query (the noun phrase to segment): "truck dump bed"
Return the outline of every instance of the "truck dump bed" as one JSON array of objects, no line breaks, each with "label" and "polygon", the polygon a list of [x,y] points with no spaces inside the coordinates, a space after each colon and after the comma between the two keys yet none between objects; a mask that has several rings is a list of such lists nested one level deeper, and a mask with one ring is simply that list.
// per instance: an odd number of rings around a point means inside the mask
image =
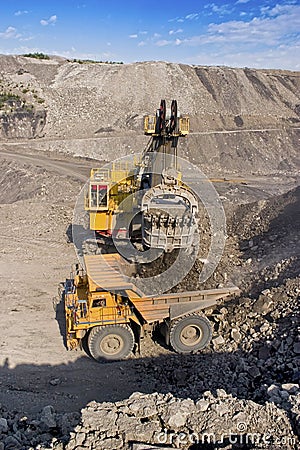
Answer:
[{"label": "truck dump bed", "polygon": [[136,309],[147,323],[152,323],[156,321],[161,321],[167,318],[172,320],[181,316],[184,314],[198,311],[216,305],[218,300],[234,294],[238,294],[239,290],[237,287],[227,287],[229,288],[224,288],[196,291],[191,291],[182,293],[166,294],[160,296],[136,298],[130,298]]},{"label": "truck dump bed", "polygon": [[105,254],[101,255],[85,255],[84,258],[86,273],[88,277],[89,289],[90,292],[95,292],[100,290],[104,290],[112,292],[123,290],[130,290],[134,289],[134,285],[128,281],[127,277],[121,273],[121,258],[119,254]]},{"label": "truck dump bed", "polygon": [[159,296],[146,296],[135,287],[121,271],[122,259],[119,254],[104,254],[102,255],[86,255],[84,258],[89,287],[89,292],[98,292],[103,290],[113,292],[127,291],[128,297],[131,303],[146,323],[160,322],[167,318],[172,320],[188,313],[199,311],[217,304],[219,300],[239,293],[238,287],[232,287],[195,291],[166,294]]}]

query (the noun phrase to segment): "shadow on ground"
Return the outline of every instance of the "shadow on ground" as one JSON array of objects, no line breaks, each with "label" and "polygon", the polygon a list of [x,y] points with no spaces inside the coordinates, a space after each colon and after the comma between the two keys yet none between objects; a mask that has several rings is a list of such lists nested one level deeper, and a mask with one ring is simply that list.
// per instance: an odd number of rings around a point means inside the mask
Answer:
[{"label": "shadow on ground", "polygon": [[[292,352],[292,341],[283,347],[278,346],[278,341],[283,342],[288,328],[290,336],[297,337],[298,320],[293,310],[289,315],[276,321],[276,331],[272,340],[266,338],[255,341],[248,352],[238,349],[232,352],[215,352],[210,348],[202,353],[194,355],[179,355],[172,352],[155,357],[133,356],[132,359],[105,364],[99,364],[80,352],[76,361],[55,366],[47,365],[23,364],[11,369],[7,359],[0,368],[1,385],[0,396],[0,403],[11,410],[15,409],[28,414],[35,414],[47,405],[52,405],[57,412],[79,411],[93,400],[100,402],[125,400],[135,391],[146,393],[171,393],[180,398],[191,398],[195,400],[201,397],[204,392],[210,390],[214,395],[220,388],[237,398],[251,400],[263,404],[267,399],[267,387],[277,383],[300,383],[300,373],[295,370],[297,357]],[[261,347],[270,349],[264,361],[259,353]],[[288,404],[286,410],[293,425],[293,417]],[[272,321],[272,316],[266,316],[265,321]],[[295,366],[290,362],[295,356]],[[59,436],[59,429],[54,432]]]}]

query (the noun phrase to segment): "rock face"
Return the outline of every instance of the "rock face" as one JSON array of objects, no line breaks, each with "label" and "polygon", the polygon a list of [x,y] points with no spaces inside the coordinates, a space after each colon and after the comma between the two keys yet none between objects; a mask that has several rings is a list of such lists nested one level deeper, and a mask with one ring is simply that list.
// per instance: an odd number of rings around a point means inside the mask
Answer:
[{"label": "rock face", "polygon": [[[114,403],[103,403],[91,402],[81,412],[81,420],[78,414],[56,414],[51,406],[45,407],[40,416],[31,418],[14,415],[2,409],[1,414],[7,416],[0,419],[0,438],[4,444],[4,448],[25,449],[39,448],[44,449],[98,449],[109,450],[141,448],[178,448],[185,449],[194,448],[193,445],[206,445],[211,449],[224,448],[225,444],[227,449],[241,448],[256,449],[297,449],[298,440],[289,422],[287,414],[270,401],[263,406],[252,401],[238,400],[220,388],[214,395],[207,390],[198,401],[177,398],[169,394],[150,394],[134,393],[127,400]],[[290,400],[297,407],[295,401],[299,386],[283,386],[274,388],[286,400]]]},{"label": "rock face", "polygon": [[6,113],[0,115],[0,130],[2,138],[17,139],[31,138],[42,137],[43,133],[43,129],[45,125],[46,121],[46,110],[39,110],[37,111],[21,111]]},{"label": "rock face", "polygon": [[[52,141],[39,142],[40,149],[57,150],[110,160],[132,152],[142,152],[148,140],[143,134],[143,115],[154,113],[163,97],[169,103],[173,98],[177,99],[180,111],[190,115],[192,135],[180,145],[181,155],[204,167],[214,167],[215,171],[228,169],[246,173],[269,173],[273,171],[296,170],[298,157],[297,146],[299,137],[300,83],[299,72],[192,66],[159,62],[150,62],[130,64],[78,64],[55,58],[48,60],[36,60],[19,56],[0,56],[3,89],[8,85],[25,100],[37,103],[42,102],[48,116],[42,133]],[[2,137],[11,137],[2,129]],[[24,127],[23,138],[28,137],[28,133]],[[23,135],[20,126],[18,136]],[[83,146],[82,138],[88,139]]]}]

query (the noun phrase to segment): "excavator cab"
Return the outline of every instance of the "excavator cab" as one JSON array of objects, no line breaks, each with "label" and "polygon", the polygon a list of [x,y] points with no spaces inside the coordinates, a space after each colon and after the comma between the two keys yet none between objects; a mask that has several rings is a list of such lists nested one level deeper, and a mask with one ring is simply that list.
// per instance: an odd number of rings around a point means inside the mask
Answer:
[{"label": "excavator cab", "polygon": [[108,183],[98,182],[94,182],[89,185],[90,192],[89,193],[89,209],[93,209],[97,210],[104,209],[108,209],[109,191],[109,187]]}]

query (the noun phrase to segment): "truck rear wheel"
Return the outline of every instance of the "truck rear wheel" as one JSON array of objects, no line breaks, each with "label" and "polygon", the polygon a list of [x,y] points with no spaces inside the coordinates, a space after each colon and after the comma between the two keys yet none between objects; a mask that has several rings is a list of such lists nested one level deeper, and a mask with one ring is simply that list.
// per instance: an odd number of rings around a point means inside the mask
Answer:
[{"label": "truck rear wheel", "polygon": [[88,347],[91,354],[94,359],[100,362],[119,360],[128,357],[134,346],[134,335],[131,329],[126,325],[108,325],[110,326],[98,327],[94,327],[90,332],[88,339]]},{"label": "truck rear wheel", "polygon": [[204,348],[209,344],[212,336],[212,328],[210,323],[207,318],[196,314],[191,314],[176,321],[171,325],[170,334],[170,343],[174,350],[179,353],[184,354],[195,352]]}]

